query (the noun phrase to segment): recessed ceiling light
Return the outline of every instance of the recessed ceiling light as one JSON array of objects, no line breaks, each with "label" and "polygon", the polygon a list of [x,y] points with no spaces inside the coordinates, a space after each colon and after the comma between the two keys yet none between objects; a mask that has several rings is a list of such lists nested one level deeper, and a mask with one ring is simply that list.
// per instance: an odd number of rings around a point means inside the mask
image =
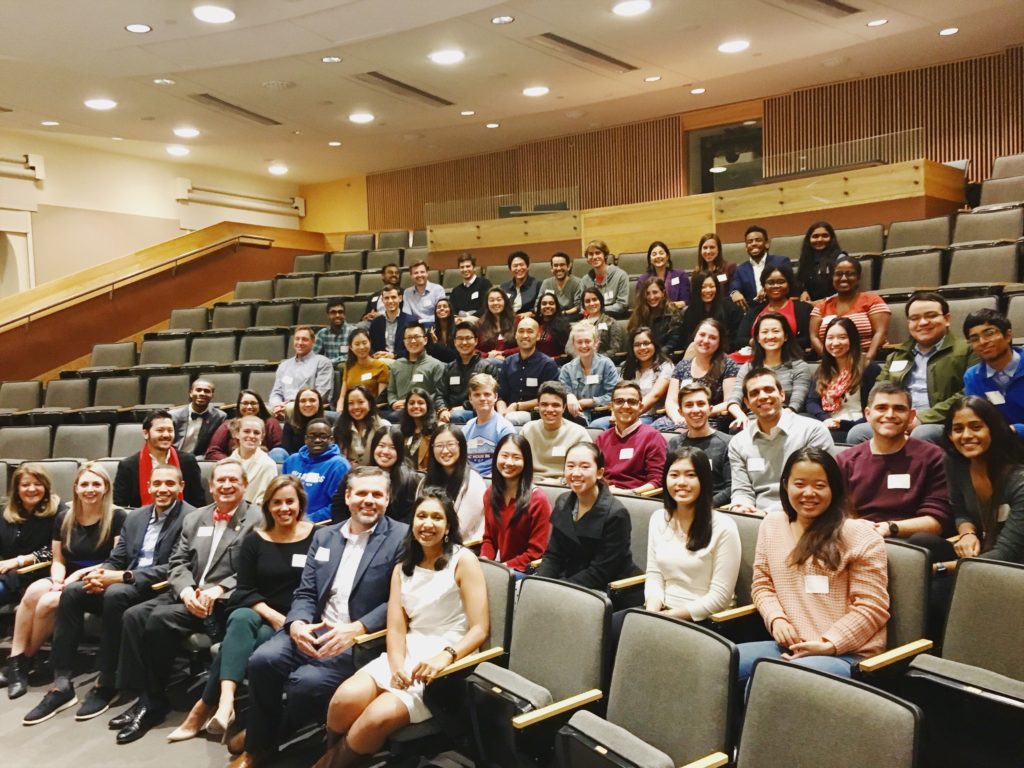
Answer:
[{"label": "recessed ceiling light", "polygon": [[343,143],[339,141],[329,141],[328,144],[329,147],[340,147]]},{"label": "recessed ceiling light", "polygon": [[644,82],[648,83],[652,83],[660,81],[663,78],[659,75],[651,75],[644,78]]},{"label": "recessed ceiling light", "polygon": [[549,93],[549,88],[545,86],[532,86],[523,89],[522,94],[529,97],[538,97],[546,95]]},{"label": "recessed ceiling light", "polygon": [[615,5],[612,10],[617,15],[625,17],[637,16],[646,12],[651,8],[651,4],[650,0],[624,0]]},{"label": "recessed ceiling light", "polygon": [[747,40],[738,39],[724,42],[718,46],[717,51],[724,53],[737,53],[745,50],[750,47],[750,42]]},{"label": "recessed ceiling light", "polygon": [[701,95],[705,93],[706,89],[702,87],[695,87],[690,90],[691,95]]},{"label": "recessed ceiling light", "polygon": [[112,109],[117,106],[117,102],[111,99],[103,98],[95,98],[84,101],[85,106],[93,110],[104,111]]},{"label": "recessed ceiling light", "polygon": [[194,8],[193,13],[194,17],[203,22],[214,24],[221,24],[228,23],[236,19],[236,15],[232,10],[220,6],[212,5],[202,5]]},{"label": "recessed ceiling light", "polygon": [[943,29],[939,32],[939,36],[951,36],[956,34],[960,31],[958,27],[951,27]]},{"label": "recessed ceiling light", "polygon": [[175,83],[174,79],[164,78],[157,78],[153,80],[153,84],[160,85],[174,85]]},{"label": "recessed ceiling light", "polygon": [[372,114],[367,112],[354,112],[349,115],[349,121],[360,124],[364,124],[372,122],[376,117]]},{"label": "recessed ceiling light", "polygon": [[137,34],[144,34],[152,31],[152,27],[146,24],[140,23],[133,23],[125,26],[126,31]]},{"label": "recessed ceiling light", "polygon": [[872,27],[878,27],[882,26],[886,24],[888,20],[883,18],[875,19],[867,22],[865,26]]},{"label": "recessed ceiling light", "polygon": [[495,129],[499,127],[501,123],[494,122],[490,122],[492,123],[487,123],[485,127],[489,129]]},{"label": "recessed ceiling light", "polygon": [[515,21],[515,17],[508,15],[499,15],[491,18],[491,23],[497,25],[501,25],[513,23]]},{"label": "recessed ceiling light", "polygon": [[443,65],[451,65],[456,64],[464,60],[465,56],[464,52],[458,49],[444,49],[429,53],[430,60],[436,64]]},{"label": "recessed ceiling light", "polygon": [[276,163],[268,166],[268,172],[274,175],[278,175],[278,176],[287,174],[289,169],[286,165],[280,163]]},{"label": "recessed ceiling light", "polygon": [[57,121],[49,120],[41,121],[41,125],[47,127],[55,127],[61,124]]},{"label": "recessed ceiling light", "polygon": [[194,138],[200,135],[200,131],[192,127],[184,127],[174,128],[173,133],[180,138]]},{"label": "recessed ceiling light", "polygon": [[190,152],[189,148],[182,145],[168,145],[166,148],[166,152],[171,155],[177,157],[182,157],[187,156]]},{"label": "recessed ceiling light", "polygon": [[322,57],[321,62],[327,64],[334,64],[342,62],[342,58],[339,56],[329,55]]},{"label": "recessed ceiling light", "polygon": [[753,126],[757,125],[758,120],[747,120],[742,123],[745,126]]},{"label": "recessed ceiling light", "polygon": [[462,116],[473,116],[477,113],[473,110],[464,110],[460,112],[461,117]]},{"label": "recessed ceiling light", "polygon": [[710,168],[709,167],[709,172],[717,174],[725,172],[728,168],[721,166],[715,166]]}]

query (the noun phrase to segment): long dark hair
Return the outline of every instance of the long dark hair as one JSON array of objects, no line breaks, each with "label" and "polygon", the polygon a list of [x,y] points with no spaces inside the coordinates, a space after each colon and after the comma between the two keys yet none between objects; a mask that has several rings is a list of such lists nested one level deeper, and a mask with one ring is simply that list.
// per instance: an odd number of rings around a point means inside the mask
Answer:
[{"label": "long dark hair", "polygon": [[591,286],[584,289],[581,294],[581,306],[585,306],[585,299],[588,294],[596,296],[599,300],[601,309],[601,315],[605,315],[605,300],[603,292],[595,287]]},{"label": "long dark hair", "polygon": [[[349,335],[347,343],[350,348],[353,340],[358,336],[365,336],[368,342],[370,338],[367,330],[356,327]],[[346,361],[344,365],[345,371],[348,371],[357,361],[355,354],[349,353],[346,358]]]},{"label": "long dark hair", "polygon": [[803,353],[787,320],[784,316],[776,312],[765,312],[758,317],[753,325],[751,342],[753,353],[750,365],[752,369],[765,366],[765,351],[758,339],[759,331],[764,321],[773,320],[779,323],[783,330],[784,342],[780,350],[780,357],[783,364],[802,358]]},{"label": "long dark hair", "polygon": [[[297,435],[303,436],[310,421],[316,418],[322,418],[324,415],[324,410],[323,397],[320,392],[313,387],[302,387],[296,392],[290,424]],[[316,394],[318,402],[318,407],[316,413],[308,417],[304,416],[300,411],[298,402],[300,397],[308,390]]]},{"label": "long dark hair", "polygon": [[[455,546],[463,544],[459,526],[459,520],[452,499],[443,488],[432,486],[423,486],[414,502],[412,518],[423,502],[434,501],[441,505],[445,513],[447,529],[442,546],[443,553],[434,564],[434,571],[442,571],[447,565]],[[415,538],[411,524],[406,537],[401,567],[403,574],[411,577],[415,568],[424,558],[423,548]]]},{"label": "long dark hair", "polygon": [[788,561],[793,567],[814,559],[831,570],[836,570],[842,561],[839,541],[844,521],[847,516],[847,499],[841,472],[835,459],[825,450],[815,447],[806,447],[798,450],[791,455],[784,466],[780,482],[780,497],[783,508],[790,522],[797,520],[797,513],[788,493],[788,482],[794,465],[800,462],[814,463],[822,467],[825,472],[833,498],[828,508],[812,522],[790,554]]},{"label": "long dark hair", "polygon": [[421,417],[422,428],[417,430],[414,417],[409,414],[407,407],[402,410],[400,425],[401,431],[406,439],[418,433],[425,435],[432,433],[436,424],[436,411],[432,396],[422,387],[415,386],[410,388],[406,396],[406,405],[410,396],[416,395],[426,402],[426,413]]},{"label": "long dark hair", "polygon": [[626,380],[635,380],[640,372],[640,364],[635,354],[634,345],[636,339],[640,334],[645,334],[650,338],[654,351],[651,363],[652,368],[656,370],[660,363],[672,363],[664,352],[659,341],[651,328],[646,326],[640,326],[632,330],[629,334],[625,352],[625,359],[621,367],[621,379]]},{"label": "long dark hair", "polygon": [[[846,332],[849,338],[851,362],[851,380],[847,392],[854,392],[859,389],[867,361],[861,350],[861,341],[859,332],[854,322],[848,317],[835,317],[827,326],[825,330],[825,337],[833,326],[840,325]],[[832,380],[841,373],[838,360],[824,348],[822,355],[821,362],[817,371],[815,388],[818,394],[823,394]]]},{"label": "long dark hair", "polygon": [[[597,469],[602,470],[605,466],[605,459],[601,448],[591,441],[587,440],[581,440],[569,446],[566,450],[566,458],[570,453],[577,448],[585,449],[592,454]],[[599,491],[605,487],[605,482],[602,477],[597,479],[596,486]]]},{"label": "long dark hair", "polygon": [[[504,339],[508,340],[513,332],[515,323],[515,317],[511,302],[504,290],[497,286],[493,286],[487,292],[481,319],[478,326],[481,341],[490,341],[496,339],[498,335],[502,335]],[[491,312],[487,299],[495,292],[499,293],[504,301],[504,308],[500,316],[496,316]]]},{"label": "long dark hair", "polygon": [[[695,274],[691,281],[691,300],[683,314],[683,327],[692,330],[690,337],[683,341],[688,344],[692,339],[693,334],[703,321],[707,319],[714,319],[720,322],[720,318],[725,318],[727,310],[724,302],[731,301],[724,297],[722,292],[719,288],[716,276],[708,272],[702,271]],[[711,303],[710,309],[705,308],[701,295],[701,290],[706,280],[711,280],[716,288],[715,296]],[[728,334],[722,333],[722,349],[728,348],[729,342]]]},{"label": "long dark hair", "polygon": [[[988,478],[991,485],[993,499],[1002,494],[1007,479],[1012,471],[1024,464],[1024,453],[1014,432],[995,406],[985,398],[976,396],[966,396],[957,402],[948,412],[945,420],[943,433],[947,452],[955,461],[967,461],[953,445],[951,437],[954,417],[958,412],[969,409],[985,423],[990,433],[990,447],[983,457]],[[997,525],[997,510],[990,504],[981,506],[981,527],[989,548],[995,542],[992,536]]]},{"label": "long dark hair", "polygon": [[655,275],[655,270],[651,263],[651,254],[655,247],[661,247],[665,252],[668,257],[666,264],[666,273],[674,268],[673,267],[670,248],[662,241],[653,241],[649,246],[647,250],[647,273],[651,275]]},{"label": "long dark hair", "polygon": [[[370,452],[370,459],[374,466],[379,466],[376,462],[375,452],[383,437],[387,436],[391,439],[397,457],[394,465],[390,468],[380,468],[389,473],[391,485],[391,496],[388,509],[393,510],[398,509],[397,504],[406,502],[400,498],[405,489],[415,488],[419,481],[418,475],[415,468],[407,456],[402,431],[398,426],[391,425],[379,428],[375,433],[371,441]],[[408,520],[408,516],[398,518],[394,515],[389,515],[398,519]]]},{"label": "long dark hair", "polygon": [[718,251],[717,255],[713,263],[718,270],[725,270],[726,264],[724,259],[723,248],[721,240],[716,233],[706,233],[700,237],[697,247],[696,262],[696,267],[694,271],[694,280],[699,273],[711,274],[706,271],[706,263],[701,254],[702,247],[707,240],[712,240],[716,243]]},{"label": "long dark hair", "polygon": [[[470,470],[468,466],[468,451],[467,440],[462,429],[450,424],[439,424],[431,434],[428,461],[424,483],[425,486],[440,487],[454,500],[458,498],[462,491]],[[434,446],[437,439],[443,434],[451,434],[457,442],[459,447],[459,458],[450,475],[435,457]]]},{"label": "long dark hair", "polygon": [[668,477],[672,465],[681,460],[689,460],[695,470],[700,487],[700,493],[695,503],[693,519],[688,533],[686,546],[689,551],[697,551],[710,545],[712,531],[713,501],[713,479],[711,463],[705,452],[696,447],[683,445],[678,448],[667,456],[664,468],[662,485],[663,491],[662,496],[666,514],[666,521],[670,521],[677,507],[676,501],[672,497],[668,487]]},{"label": "long dark hair", "polygon": [[235,412],[236,416],[240,414],[241,402],[244,395],[252,396],[258,401],[258,417],[265,421],[270,417],[270,413],[261,395],[256,391],[249,389],[243,389],[239,391],[236,401],[236,408]]},{"label": "long dark hair", "polygon": [[712,355],[711,362],[707,376],[708,380],[716,382],[720,380],[725,370],[726,364],[726,351],[728,343],[728,339],[726,330],[722,322],[713,317],[706,317],[698,323],[694,330],[694,337],[701,326],[707,325],[717,330],[719,337],[719,346]]},{"label": "long dark hair", "polygon": [[[808,281],[813,274],[829,275],[830,281],[836,258],[842,251],[839,245],[835,231],[832,225],[825,221],[817,221],[808,228],[802,243],[800,257],[798,263],[798,275],[805,288]],[[818,252],[811,246],[811,235],[817,228],[824,228],[829,234],[831,239],[829,244],[821,254],[822,258],[820,262],[816,264]]]},{"label": "long dark hair", "polygon": [[[546,336],[552,340],[552,344],[559,347],[564,347],[569,335],[569,325],[567,317],[563,314],[564,310],[555,292],[549,289],[540,293],[537,299],[534,319],[538,322],[539,332],[538,342]],[[549,296],[553,299],[555,306],[555,313],[549,318],[542,317],[540,310],[541,300]]]},{"label": "long dark hair", "polygon": [[[359,429],[364,441],[372,426],[376,422],[379,412],[374,398],[366,387],[360,384],[347,389],[343,405],[334,427],[334,438],[342,453],[347,456],[352,446],[353,433]],[[364,420],[365,426],[361,429],[350,416],[348,408],[349,398],[355,393],[359,393],[365,398],[369,405],[367,415]]]},{"label": "long dark hair", "polygon": [[[637,303],[629,319],[627,326],[627,331],[631,331],[640,326],[652,326],[655,321],[666,315],[674,315],[675,309],[668,304],[667,289],[663,279],[655,276],[646,279],[640,283],[638,290]],[[651,308],[646,299],[646,293],[651,285],[657,286],[662,291],[662,302],[655,308]]]},{"label": "long dark hair", "polygon": [[500,439],[492,456],[491,490],[489,496],[489,507],[496,525],[501,526],[501,511],[505,503],[504,497],[507,490],[507,482],[497,468],[497,456],[505,444],[510,442],[516,446],[523,455],[524,465],[515,490],[515,510],[509,522],[510,527],[528,510],[533,484],[533,461],[531,445],[520,433],[510,433]]},{"label": "long dark hair", "polygon": [[[433,328],[436,338],[436,343],[445,346],[453,346],[453,341],[455,328],[455,324],[450,302],[448,298],[442,297],[437,300],[434,309],[434,324]],[[444,319],[438,318],[436,313],[437,307],[443,302],[449,306],[449,313],[448,317]]]}]

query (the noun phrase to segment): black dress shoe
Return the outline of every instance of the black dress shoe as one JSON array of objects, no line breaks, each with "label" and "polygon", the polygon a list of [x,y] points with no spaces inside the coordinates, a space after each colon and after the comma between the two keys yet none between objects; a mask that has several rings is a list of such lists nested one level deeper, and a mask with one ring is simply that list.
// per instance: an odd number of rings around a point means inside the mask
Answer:
[{"label": "black dress shoe", "polygon": [[29,685],[27,666],[23,656],[10,657],[8,665],[7,678],[8,697],[13,700],[19,698],[27,693]]},{"label": "black dress shoe", "polygon": [[167,716],[167,710],[162,708],[156,708],[142,704],[136,712],[134,717],[117,733],[116,740],[117,744],[122,745],[131,743],[141,738],[152,728],[164,722]]},{"label": "black dress shoe", "polygon": [[108,728],[112,730],[120,730],[130,723],[136,715],[138,710],[144,707],[144,704],[140,698],[137,702],[120,714],[111,718],[108,722]]}]

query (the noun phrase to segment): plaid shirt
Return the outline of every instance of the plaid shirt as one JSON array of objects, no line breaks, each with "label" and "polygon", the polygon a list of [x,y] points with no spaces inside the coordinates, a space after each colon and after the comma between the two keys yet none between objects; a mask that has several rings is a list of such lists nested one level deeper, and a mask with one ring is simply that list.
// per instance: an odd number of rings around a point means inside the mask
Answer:
[{"label": "plaid shirt", "polygon": [[336,333],[329,327],[322,328],[316,335],[313,348],[313,353],[322,355],[328,358],[335,365],[346,363],[348,351],[348,337],[356,327],[345,322]]}]

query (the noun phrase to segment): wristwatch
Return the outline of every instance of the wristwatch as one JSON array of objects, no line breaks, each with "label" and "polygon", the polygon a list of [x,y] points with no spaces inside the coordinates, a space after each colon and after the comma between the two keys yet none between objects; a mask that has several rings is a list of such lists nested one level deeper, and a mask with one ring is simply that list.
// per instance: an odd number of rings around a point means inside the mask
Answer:
[{"label": "wristwatch", "polygon": [[944,562],[937,562],[934,566],[934,573],[937,575],[945,575],[948,570]]},{"label": "wristwatch", "polygon": [[890,536],[895,537],[899,537],[900,530],[898,524],[894,522],[889,522],[888,527]]},{"label": "wristwatch", "polygon": [[122,583],[130,585],[134,585],[136,581],[135,577],[132,571],[128,570],[125,570],[122,575]]}]

